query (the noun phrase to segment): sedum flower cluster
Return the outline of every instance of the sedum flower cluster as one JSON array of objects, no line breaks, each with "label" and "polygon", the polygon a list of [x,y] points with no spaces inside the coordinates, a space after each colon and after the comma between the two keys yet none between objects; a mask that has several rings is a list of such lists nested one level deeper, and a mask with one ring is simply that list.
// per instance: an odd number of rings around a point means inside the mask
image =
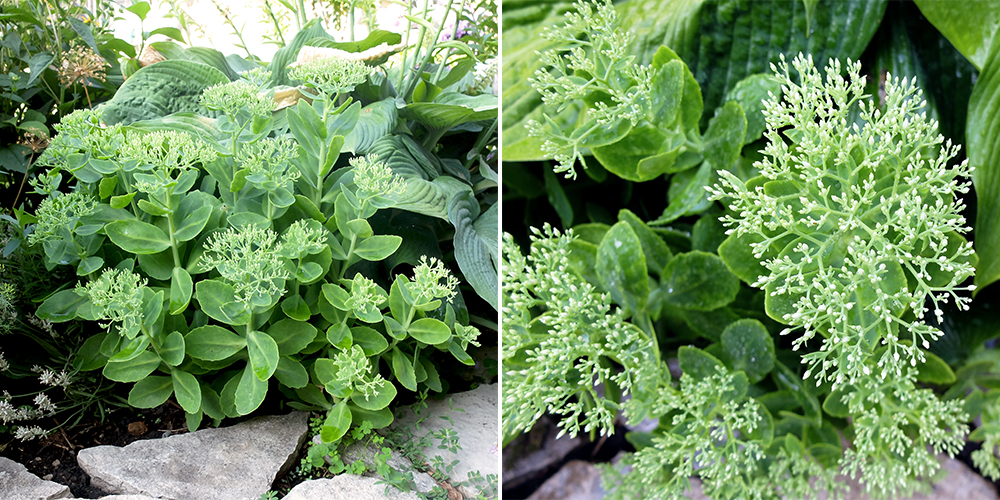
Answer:
[{"label": "sedum flower cluster", "polygon": [[[545,412],[561,416],[560,435],[599,431],[603,436],[614,431],[613,421],[623,405],[602,396],[597,389],[603,384],[617,386],[623,395],[656,386],[660,376],[658,359],[653,342],[635,325],[625,322],[621,308],[611,312],[611,300],[607,294],[599,294],[594,286],[569,271],[569,247],[574,238],[571,231],[563,234],[547,225],[543,230],[533,229],[532,246],[528,255],[524,256],[509,234],[504,237],[501,260],[503,305],[502,310],[504,381],[502,389],[503,434],[513,436],[529,428]],[[625,403],[625,413],[639,411]],[[612,363],[624,368],[617,370]]]},{"label": "sedum flower cluster", "polygon": [[[544,103],[561,110],[574,101],[581,100],[595,92],[607,93],[611,98],[610,102],[598,101],[589,111],[589,129],[575,131],[569,136],[545,114],[545,124],[531,119],[527,124],[529,135],[545,139],[541,150],[555,159],[558,164],[554,169],[555,173],[565,172],[568,178],[576,178],[574,165],[578,159],[584,167],[585,143],[587,136],[600,130],[612,129],[616,123],[627,120],[634,126],[646,115],[649,108],[651,75],[649,66],[636,64],[633,56],[628,56],[628,50],[634,39],[633,34],[615,28],[617,17],[611,1],[599,1],[596,6],[587,1],[581,0],[574,4],[574,12],[567,12],[565,25],[547,28],[542,34],[543,38],[561,45],[557,49],[546,51],[540,54],[543,65],[529,81],[541,95]],[[580,39],[580,33],[587,33],[586,39]]]},{"label": "sedum flower cluster", "polygon": [[714,198],[728,201],[730,212],[720,219],[730,227],[730,237],[747,245],[766,272],[751,285],[765,289],[767,314],[791,326],[781,333],[802,332],[792,345],[797,350],[819,335],[820,346],[802,356],[806,377],[831,384],[833,401],[842,405],[843,416],[850,417],[854,439],[837,464],[843,474],[860,475],[868,493],[875,498],[906,496],[939,471],[936,453],[957,454],[964,441],[966,415],[958,401],[943,401],[930,390],[916,387],[917,367],[926,361],[925,350],[943,333],[925,321],[930,313],[942,320],[942,304],[951,302],[966,310],[975,261],[972,246],[961,235],[967,231],[960,194],[968,192],[969,163],[947,166],[958,151],[937,132],[937,123],[916,112],[925,105],[913,81],[887,78],[884,111],[864,95],[865,79],[860,76],[860,64],[848,62],[846,79],[839,61],[830,61],[823,78],[811,59],[800,55],[791,62],[799,77],[794,80],[784,59],[774,70],[786,97],[765,102],[768,145],[756,166],[762,175],[745,183],[727,171],[720,171],[720,185],[708,188]]},{"label": "sedum flower cluster", "polygon": [[[802,332],[795,342],[796,349],[820,333],[823,338],[820,349],[804,356],[817,383],[831,379],[835,388],[875,373],[879,380],[902,376],[906,365],[914,367],[925,359],[923,350],[942,333],[925,321],[928,312],[942,318],[941,304],[952,301],[964,310],[971,299],[960,294],[975,287],[962,284],[974,274],[973,246],[960,235],[968,231],[959,194],[968,192],[971,168],[966,161],[950,169],[946,163],[958,154],[958,147],[943,143],[936,122],[916,113],[924,104],[913,81],[887,79],[884,113],[863,95],[865,80],[859,74],[861,64],[848,62],[849,79],[843,78],[839,61],[829,63],[825,82],[810,58],[799,56],[792,62],[801,83],[794,82],[784,61],[775,70],[785,93],[784,102],[767,101],[764,112],[767,123],[765,158],[755,164],[762,176],[745,184],[730,172],[720,171],[720,185],[708,188],[714,199],[728,199],[731,213],[721,219],[738,236],[754,237],[751,248],[768,272],[751,285],[768,290],[769,310],[775,318]],[[879,345],[887,347],[876,361],[870,358]],[[858,109],[860,124],[852,119],[851,110]]]}]

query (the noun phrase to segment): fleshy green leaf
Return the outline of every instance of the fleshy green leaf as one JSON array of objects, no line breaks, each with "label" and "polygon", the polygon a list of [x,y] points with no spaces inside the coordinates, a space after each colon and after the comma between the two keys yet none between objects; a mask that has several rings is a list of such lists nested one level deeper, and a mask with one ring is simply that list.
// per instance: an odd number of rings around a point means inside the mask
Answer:
[{"label": "fleshy green leaf", "polygon": [[392,352],[391,363],[393,371],[397,379],[403,386],[411,391],[416,391],[416,386],[415,371],[413,365],[412,360],[397,347],[393,347]]},{"label": "fleshy green leaf", "polygon": [[246,339],[225,328],[214,325],[206,325],[190,331],[185,338],[185,347],[187,354],[194,358],[209,361],[217,361],[225,359],[240,351],[247,346]]},{"label": "fleshy green leaf", "polygon": [[348,401],[345,399],[339,402],[329,411],[321,429],[321,438],[324,443],[330,443],[338,441],[347,431],[351,427],[352,419],[351,411],[348,406]]},{"label": "fleshy green leaf", "polygon": [[240,415],[246,415],[257,409],[263,401],[266,395],[268,387],[268,382],[259,378],[255,373],[250,364],[247,364],[236,388],[235,397],[235,408]]},{"label": "fleshy green leaf", "polygon": [[439,344],[447,340],[451,337],[451,329],[442,321],[432,318],[422,318],[413,322],[407,330],[407,333],[412,337],[423,343],[431,345]]},{"label": "fleshy green leaf", "polygon": [[178,369],[171,370],[172,388],[179,404],[188,413],[196,413],[201,409],[202,397],[200,384],[194,375]]},{"label": "fleshy green leaf", "polygon": [[596,270],[602,287],[610,293],[613,300],[632,313],[636,313],[645,309],[649,290],[647,267],[642,245],[639,238],[627,222],[618,222],[606,233],[598,247]]},{"label": "fleshy green leaf", "polygon": [[397,393],[395,386],[390,383],[384,383],[378,394],[366,399],[364,395],[357,393],[351,396],[351,400],[354,404],[363,409],[373,411],[378,411],[387,407],[395,397]]},{"label": "fleshy green leaf", "polygon": [[726,305],[732,302],[740,288],[739,281],[727,268],[718,256],[704,252],[694,251],[674,256],[664,269],[660,284],[661,299],[667,303],[680,308],[701,311],[709,311]]},{"label": "fleshy green leaf", "polygon": [[136,382],[143,379],[155,371],[161,362],[160,358],[156,353],[147,350],[126,361],[110,361],[106,364],[102,373],[106,378],[119,382]]},{"label": "fleshy green leaf", "polygon": [[128,401],[131,406],[138,408],[154,408],[164,403],[170,396],[173,392],[173,382],[171,377],[163,376],[148,376],[135,384],[129,394]]},{"label": "fleshy green leaf", "polygon": [[278,347],[274,339],[270,336],[260,331],[252,330],[247,333],[247,345],[250,363],[255,374],[260,380],[265,381],[272,376],[277,367],[279,355]]},{"label": "fleshy green leaf", "polygon": [[742,319],[729,325],[723,332],[721,336],[722,349],[729,367],[733,370],[741,370],[745,372],[750,382],[757,383],[768,373],[773,369],[775,358],[775,349],[773,339],[762,323],[753,319]]},{"label": "fleshy green leaf", "polygon": [[286,356],[296,354],[300,352],[317,338],[318,331],[313,325],[307,322],[290,319],[284,319],[273,324],[266,331],[269,336],[272,337],[277,346],[278,352],[281,356]]},{"label": "fleshy green leaf", "polygon": [[171,247],[169,236],[156,226],[134,219],[120,220],[109,223],[105,228],[107,235],[117,246],[126,251],[137,254],[156,254]]}]

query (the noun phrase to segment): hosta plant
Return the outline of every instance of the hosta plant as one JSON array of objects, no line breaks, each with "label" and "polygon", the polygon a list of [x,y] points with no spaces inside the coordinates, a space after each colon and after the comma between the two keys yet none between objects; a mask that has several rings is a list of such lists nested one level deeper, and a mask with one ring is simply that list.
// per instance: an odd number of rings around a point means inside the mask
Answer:
[{"label": "hosta plant", "polygon": [[81,111],[66,119],[42,162],[51,168],[35,185],[36,192],[47,196],[35,215],[37,221],[27,243],[43,246],[48,266],[74,266],[82,281],[74,288],[57,291],[39,307],[38,316],[51,321],[96,320],[104,330],[86,341],[77,360],[83,369],[101,369],[104,376],[117,382],[133,383],[128,402],[137,407],[154,407],[173,396],[187,413],[189,429],[196,429],[206,415],[213,420],[246,415],[258,409],[268,394],[281,390],[295,407],[329,410],[322,438],[337,441],[353,422],[369,421],[377,427],[388,425],[397,389],[443,391],[446,387],[433,360],[445,355],[473,365],[465,349],[476,342],[479,331],[456,320],[461,304],[455,301],[458,281],[438,258],[415,258],[411,274],[382,273],[377,266],[404,245],[400,235],[377,234],[372,223],[378,213],[396,205],[407,184],[377,154],[342,156],[346,136],[354,141],[363,125],[361,106],[349,95],[372,71],[361,63],[340,61],[317,68],[301,68],[297,74],[317,90],[279,118],[272,112],[273,92],[264,87],[269,75],[257,69],[238,81],[213,85],[201,94],[202,104],[220,115],[215,119],[189,114],[166,119],[107,126],[100,122],[101,109]]},{"label": "hosta plant", "polygon": [[[510,237],[505,240],[503,294],[505,381],[503,419],[505,443],[528,428],[546,411],[559,417],[565,433],[610,432],[619,409],[631,424],[650,416],[660,421],[655,431],[628,433],[637,452],[607,474],[614,498],[681,498],[696,475],[711,498],[811,498],[819,488],[842,493],[838,473],[857,477],[872,498],[903,496],[927,484],[940,469],[936,454],[956,454],[963,446],[968,422],[980,413],[991,421],[994,393],[953,391],[940,395],[925,384],[952,384],[956,373],[928,348],[942,335],[937,325],[945,310],[967,310],[976,257],[963,235],[969,230],[961,213],[970,169],[966,163],[950,164],[958,150],[938,135],[936,122],[919,112],[924,103],[913,82],[887,77],[881,108],[868,97],[858,63],[832,61],[822,77],[808,57],[798,57],[790,70],[783,61],[773,69],[782,95],[772,95],[763,107],[767,145],[751,170],[740,166],[744,160],[717,169],[718,181],[707,190],[729,210],[701,216],[689,237],[653,229],[628,210],[619,211],[617,224],[579,224],[571,232],[537,231],[525,256]],[[995,464],[996,427],[984,426],[974,437],[987,443],[975,459],[984,464]],[[730,230],[712,243],[711,227],[719,217]],[[676,357],[682,376],[673,381],[664,360]],[[632,73],[622,70],[619,83]]]}]

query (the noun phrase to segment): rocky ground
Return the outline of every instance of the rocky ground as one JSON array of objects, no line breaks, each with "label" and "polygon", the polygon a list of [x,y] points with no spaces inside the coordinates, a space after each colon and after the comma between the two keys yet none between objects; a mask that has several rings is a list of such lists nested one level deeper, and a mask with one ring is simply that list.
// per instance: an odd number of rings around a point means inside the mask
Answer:
[{"label": "rocky ground", "polygon": [[[618,461],[624,454],[635,450],[622,436],[630,429],[618,428],[613,436],[593,442],[585,436],[554,438],[559,431],[546,415],[526,434],[516,439],[503,449],[503,500],[600,500],[608,496],[600,481],[600,471],[595,464]],[[999,500],[998,487],[981,476],[972,468],[969,458],[971,446],[954,459],[943,456],[939,457],[947,475],[937,483],[929,494],[918,494],[901,500]],[[843,500],[869,500],[858,482],[844,477],[851,488]],[[700,481],[694,478],[688,497],[692,500],[709,500],[702,492]],[[827,500],[826,492],[820,492],[820,500]],[[649,421],[650,428],[655,428],[655,422]]]},{"label": "rocky ground", "polygon": [[[54,440],[46,448],[65,450],[46,465],[52,454],[41,454],[37,457],[20,456],[20,461],[0,456],[0,499],[13,500],[72,498],[97,498],[108,500],[257,500],[273,488],[300,461],[303,445],[309,438],[309,413],[295,412],[289,414],[260,417],[227,427],[204,429],[189,433],[172,434],[170,430],[149,429],[149,423],[142,423],[150,433],[159,433],[159,439],[135,440],[124,446],[101,444],[78,449],[67,434],[61,446]],[[412,474],[415,491],[403,492],[387,486],[383,480],[371,473],[307,480],[293,486],[283,498],[289,500],[390,498],[395,499],[418,499],[417,492],[426,493],[437,487],[452,500],[491,494],[488,481],[469,481],[469,471],[483,476],[499,474],[497,419],[497,385],[483,385],[469,392],[453,394],[447,399],[428,401],[427,408],[420,411],[424,422],[419,429],[409,429],[416,418],[411,410],[403,411],[395,426],[407,428],[418,443],[421,436],[443,426],[449,429],[445,434],[456,437],[461,448],[442,451],[432,444],[409,454],[429,458],[446,453],[437,464],[457,461],[462,467],[452,467],[449,474],[427,475],[427,463],[414,464],[397,451],[387,463],[399,472]],[[371,461],[377,452],[357,442],[343,457]],[[118,422],[96,435],[112,441],[129,441],[118,430]],[[130,425],[135,432],[141,430],[138,425]],[[5,456],[17,455],[5,449]],[[161,419],[159,424],[175,422]]]}]

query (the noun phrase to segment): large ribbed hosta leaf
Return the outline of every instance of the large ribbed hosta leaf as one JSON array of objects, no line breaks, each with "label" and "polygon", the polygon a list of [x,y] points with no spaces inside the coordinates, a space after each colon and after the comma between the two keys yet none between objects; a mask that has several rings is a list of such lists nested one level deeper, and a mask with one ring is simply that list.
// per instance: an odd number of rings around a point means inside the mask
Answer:
[{"label": "large ribbed hosta leaf", "polygon": [[443,219],[449,220],[448,210],[449,202],[459,194],[472,192],[472,187],[460,180],[449,176],[438,176],[431,179],[404,144],[404,138],[397,136],[387,136],[375,142],[369,150],[368,154],[377,154],[381,160],[386,161],[393,172],[402,177],[407,188],[404,194],[392,196],[397,202],[396,208]]},{"label": "large ribbed hosta leaf", "polygon": [[398,116],[395,98],[388,98],[370,104],[362,108],[357,122],[353,130],[346,136],[341,151],[349,151],[357,155],[367,154],[372,145],[378,140],[387,135],[395,129]]},{"label": "large ribbed hosta leaf", "polygon": [[973,181],[977,197],[977,208],[975,226],[975,249],[979,257],[975,279],[975,283],[980,289],[1000,279],[1000,37],[994,37],[990,51],[970,98],[966,133],[969,161],[974,168]]},{"label": "large ribbed hosta leaf", "polygon": [[319,37],[324,37],[328,36],[317,18],[310,21],[297,33],[289,43],[276,52],[269,66],[271,73],[271,86],[289,85],[290,82],[286,75],[288,66],[297,59],[298,53],[306,43]]},{"label": "large ribbed hosta leaf", "polygon": [[451,202],[448,210],[450,219],[455,228],[454,244],[455,250],[455,258],[467,282],[472,285],[477,294],[489,303],[494,309],[498,309],[499,294],[498,281],[499,248],[498,215],[498,205],[494,204],[480,214],[479,204],[471,194],[464,196],[456,197]]},{"label": "large ribbed hosta leaf", "polygon": [[121,123],[126,125],[138,121],[158,118],[179,112],[205,112],[199,103],[202,92],[207,88],[220,83],[226,83],[230,81],[225,74],[213,67],[196,62],[184,60],[168,60],[147,66],[132,75],[104,107],[103,121],[109,124]]},{"label": "large ribbed hosta leaf", "polygon": [[478,121],[490,120],[497,117],[498,99],[496,95],[490,94],[483,94],[472,96],[454,92],[445,92],[435,97],[434,102],[422,102],[410,103],[400,111],[405,118],[412,119],[433,129],[440,130],[447,130],[463,123]]},{"label": "large ribbed hosta leaf", "polygon": [[829,58],[858,60],[880,25],[888,0],[823,0],[816,2],[809,18],[804,2],[780,0],[709,0],[705,1],[647,0],[629,0],[618,8],[623,27],[638,35],[631,49],[641,63],[649,63],[661,44],[673,49],[689,67],[702,88],[706,113],[703,117],[703,126],[729,90],[739,81],[752,74],[769,72],[769,64],[777,62],[781,53],[790,59],[800,52],[811,54],[819,67],[824,67]]}]

